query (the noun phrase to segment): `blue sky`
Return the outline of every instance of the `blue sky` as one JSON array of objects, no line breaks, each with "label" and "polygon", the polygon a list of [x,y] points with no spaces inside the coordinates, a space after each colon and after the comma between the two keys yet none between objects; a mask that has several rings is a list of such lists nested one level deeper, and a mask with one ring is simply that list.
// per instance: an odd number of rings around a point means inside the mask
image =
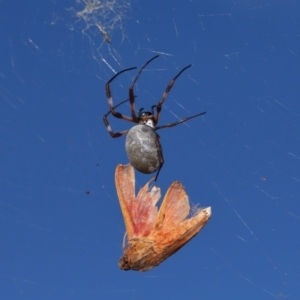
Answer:
[{"label": "blue sky", "polygon": [[[1,245],[0,250],[0,299],[154,299],[300,299],[300,203],[300,104],[300,25],[299,19],[300,1],[279,0],[275,1],[120,1],[84,1],[31,1],[15,2],[4,0],[0,2],[1,27],[0,86],[1,169],[0,194]],[[177,179],[184,185],[193,205],[212,208],[212,218],[200,234],[182,249],[158,267],[146,273],[119,271],[118,260],[122,254],[122,241],[125,229],[114,185],[115,166],[128,163],[125,151],[125,137],[111,139],[101,119],[108,109],[104,85],[116,72],[129,67],[139,67],[156,54],[161,55],[143,71],[136,87],[136,108],[148,109],[158,102],[168,83],[183,67],[192,64],[178,79],[164,105],[159,126],[206,110],[206,115],[176,127],[159,131],[165,162],[157,183],[164,194],[171,183]],[[115,103],[125,100],[135,71],[130,71],[117,78],[111,86]],[[133,124],[110,117],[110,123],[115,131],[127,130]],[[143,186],[152,176],[136,173],[137,187]],[[100,24],[111,37],[111,44],[105,42],[96,24]],[[119,110],[130,116],[129,106],[125,104]]]}]

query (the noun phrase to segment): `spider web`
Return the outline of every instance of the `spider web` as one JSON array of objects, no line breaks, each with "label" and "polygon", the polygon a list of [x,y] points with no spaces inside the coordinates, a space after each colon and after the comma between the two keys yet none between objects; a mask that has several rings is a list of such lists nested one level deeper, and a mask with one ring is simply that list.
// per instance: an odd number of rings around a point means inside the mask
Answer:
[{"label": "spider web", "polygon": [[[297,299],[299,294],[299,250],[298,233],[300,224],[299,189],[300,180],[299,125],[299,23],[298,19],[299,1],[222,1],[146,2],[81,0],[56,3],[49,1],[41,4],[25,3],[14,7],[8,0],[0,3],[7,14],[2,18],[1,109],[1,222],[1,297],[7,299],[47,299],[152,298],[198,299],[200,295],[204,299]],[[157,183],[164,195],[171,183],[178,180],[184,185],[193,205],[212,208],[212,217],[204,230],[188,244],[157,268],[147,273],[121,272],[116,264],[122,253],[122,241],[125,230],[114,186],[115,165],[127,163],[124,137],[111,139],[101,118],[109,109],[103,85],[116,73],[124,68],[139,67],[156,54],[160,55],[142,73],[135,87],[136,110],[157,104],[170,80],[185,66],[192,64],[177,80],[163,106],[159,125],[164,125],[203,111],[208,114],[175,127],[158,131],[166,160]],[[138,69],[119,75],[111,86],[114,104],[128,99],[128,89]],[[129,129],[133,124],[108,116],[114,132]],[[136,173],[137,190],[153,176]],[[129,103],[124,103],[117,109],[130,117]]]}]

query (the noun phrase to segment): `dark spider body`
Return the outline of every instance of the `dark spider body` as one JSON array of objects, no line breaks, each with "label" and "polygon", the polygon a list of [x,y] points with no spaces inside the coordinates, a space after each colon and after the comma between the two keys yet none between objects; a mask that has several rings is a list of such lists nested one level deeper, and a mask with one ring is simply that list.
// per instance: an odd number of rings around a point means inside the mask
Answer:
[{"label": "dark spider body", "polygon": [[[145,112],[143,108],[139,110],[139,114],[136,117],[135,108],[135,97],[133,89],[136,82],[143,69],[153,60],[159,56],[157,55],[144,64],[134,79],[129,89],[129,99],[122,102],[115,106],[113,104],[110,87],[110,83],[119,75],[124,72],[134,69],[136,67],[123,70],[113,76],[106,84],[106,93],[110,110],[103,118],[106,127],[111,137],[115,138],[127,134],[126,142],[126,146],[125,146],[128,158],[132,166],[139,171],[146,174],[149,174],[157,171],[157,173],[154,180],[156,181],[164,162],[162,148],[159,140],[160,136],[155,131],[160,129],[172,127],[185,122],[190,119],[207,113],[203,112],[172,123],[160,126],[156,126],[158,123],[162,106],[175,81],[181,74],[184,71],[192,65],[190,65],[184,68],[171,80],[158,104],[152,106],[152,112]],[[138,124],[129,130],[114,133],[108,121],[108,115],[111,113],[114,117]],[[131,110],[131,118],[115,111],[115,108],[127,101],[129,101]],[[156,113],[154,112],[154,108],[156,108]]]}]

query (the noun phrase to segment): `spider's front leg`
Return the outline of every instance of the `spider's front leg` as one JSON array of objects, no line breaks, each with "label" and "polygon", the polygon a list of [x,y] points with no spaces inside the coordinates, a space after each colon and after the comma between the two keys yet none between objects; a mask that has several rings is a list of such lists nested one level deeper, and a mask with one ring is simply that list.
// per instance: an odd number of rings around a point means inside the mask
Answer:
[{"label": "spider's front leg", "polygon": [[156,117],[155,115],[156,125],[159,121],[160,115],[162,108],[162,106],[165,100],[173,86],[176,80],[184,71],[192,66],[193,65],[189,65],[185,67],[169,82],[169,83],[161,99],[156,106]]},{"label": "spider's front leg", "polygon": [[[111,112],[111,110],[110,110],[103,116],[103,120],[106,127],[111,137],[116,138],[121,136],[127,134],[129,130],[127,130],[119,132],[114,133],[108,121],[108,116]],[[121,102],[114,107],[112,108],[114,109],[126,102],[130,100],[128,99]],[[118,113],[117,113],[120,118],[124,117],[123,116],[122,114]]]},{"label": "spider's front leg", "polygon": [[133,120],[137,120],[137,118],[135,112],[135,105],[134,101],[135,97],[134,92],[134,87],[140,75],[147,65],[152,61],[158,57],[160,56],[158,55],[156,55],[145,63],[141,68],[138,73],[133,80],[131,85],[129,89],[129,97],[131,112],[132,118]]},{"label": "spider's front leg", "polygon": [[[110,110],[110,112],[114,117],[122,119],[130,122],[134,122],[133,119],[130,118],[120,113],[115,111],[115,108],[119,106],[121,104],[119,104],[114,107],[113,105],[112,92],[111,94],[110,84],[116,77],[124,72],[134,69],[136,69],[136,67],[132,67],[134,68],[129,68],[121,71],[116,74],[105,84],[106,94]],[[123,103],[122,101],[121,103]]]},{"label": "spider's front leg", "polygon": [[108,115],[104,115],[103,120],[106,127],[109,133],[112,138],[116,138],[121,136],[127,134],[129,130],[122,131],[114,133],[112,130],[112,129],[108,121],[107,116]]}]

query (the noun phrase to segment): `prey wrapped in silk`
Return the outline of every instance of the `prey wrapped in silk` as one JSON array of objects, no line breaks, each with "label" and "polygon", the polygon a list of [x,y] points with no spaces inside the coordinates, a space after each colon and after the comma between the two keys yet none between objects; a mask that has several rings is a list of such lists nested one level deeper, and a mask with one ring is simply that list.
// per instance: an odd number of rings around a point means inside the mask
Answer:
[{"label": "prey wrapped in silk", "polygon": [[126,228],[126,234],[124,238],[123,247],[124,253],[119,262],[119,267],[123,270],[132,270],[147,271],[157,266],[187,243],[190,240],[201,230],[208,221],[211,215],[211,208],[199,209],[191,218],[187,218],[190,212],[189,200],[184,188],[179,181],[172,183],[167,192],[159,209],[156,205],[161,196],[159,187],[153,186],[149,191],[149,185],[152,179],[140,190],[137,196],[135,194],[135,181],[134,168],[130,165],[118,165],[115,174],[115,179],[118,197],[120,204]]}]

